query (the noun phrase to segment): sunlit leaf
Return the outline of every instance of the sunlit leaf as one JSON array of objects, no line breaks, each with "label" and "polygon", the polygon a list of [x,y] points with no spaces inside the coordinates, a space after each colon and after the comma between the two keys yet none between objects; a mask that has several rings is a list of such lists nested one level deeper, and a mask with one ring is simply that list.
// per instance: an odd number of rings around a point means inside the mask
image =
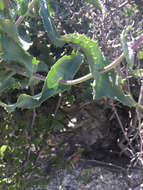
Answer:
[{"label": "sunlit leaf", "polygon": [[6,150],[8,146],[6,145],[2,145],[0,148],[0,158],[3,159],[4,157],[4,153]]},{"label": "sunlit leaf", "polygon": [[5,7],[4,4],[3,0],[0,0],[0,10],[3,11]]},{"label": "sunlit leaf", "polygon": [[55,14],[54,13],[55,4],[58,3],[54,1],[56,0],[49,0],[48,2],[48,6],[49,14],[51,15]]},{"label": "sunlit leaf", "polygon": [[74,34],[70,34],[62,37],[61,39],[69,43],[73,43],[71,44],[77,45],[77,47],[81,49],[84,54],[86,58],[88,63],[89,63],[91,72],[95,80],[94,79],[94,84],[93,88],[94,98],[98,99],[103,97],[106,96],[118,100],[124,104],[131,106],[135,106],[136,105],[135,101],[129,96],[123,94],[122,88],[119,82],[117,73],[114,70],[99,74],[98,71],[108,64],[109,64],[109,61],[106,60],[103,55],[99,47],[98,46],[97,42],[94,41],[89,39],[83,35]]},{"label": "sunlit leaf", "polygon": [[137,54],[138,59],[143,59],[143,51],[138,51]]},{"label": "sunlit leaf", "polygon": [[60,80],[72,80],[74,76],[78,70],[83,60],[83,56],[79,55],[73,55],[71,56],[65,56],[58,60],[55,65],[51,68],[50,72],[49,72],[45,82],[44,85],[42,92],[42,96],[41,99],[46,100],[44,99],[48,96],[53,96],[56,92],[56,94],[70,89],[70,86],[60,84],[59,81]]},{"label": "sunlit leaf", "polygon": [[12,21],[7,19],[1,18],[0,19],[0,32],[6,33],[8,36],[9,37],[15,41],[15,42],[19,42],[18,38],[18,34],[16,26],[13,22],[12,24]]},{"label": "sunlit leaf", "polygon": [[27,11],[28,5],[28,1],[22,0],[18,2],[20,2],[19,6],[20,4],[19,12],[20,10],[20,15],[24,15]]},{"label": "sunlit leaf", "polygon": [[96,81],[94,81],[93,85],[93,89],[94,99],[99,99],[103,97],[107,97],[115,99],[126,105],[131,106],[136,106],[137,104],[128,93],[128,95],[125,95],[120,84],[120,82],[117,74],[115,70],[113,69],[109,71],[104,73],[99,74],[99,75]]},{"label": "sunlit leaf", "polygon": [[43,102],[50,97],[62,92],[70,89],[70,86],[59,83],[59,80],[72,80],[79,67],[82,62],[83,58],[83,56],[77,55],[73,55],[71,56],[65,56],[58,60],[53,67],[52,67],[47,76],[43,87],[42,92],[34,96],[32,96],[25,94],[20,95],[16,103],[16,104],[9,105],[6,107],[9,112],[14,111],[14,110],[16,107],[24,109],[25,108],[33,108],[38,106]]},{"label": "sunlit leaf", "polygon": [[32,57],[29,53],[23,50],[20,45],[11,38],[6,35],[7,34],[3,34],[1,35],[2,39],[1,40],[2,52],[0,52],[1,58],[7,61],[7,60],[11,61],[15,61],[20,63],[24,65],[29,73],[30,74],[34,72],[36,72],[38,64],[38,60],[37,62],[36,59]]},{"label": "sunlit leaf", "polygon": [[15,73],[16,72],[13,72],[9,74],[7,73],[6,72],[3,76],[1,73],[0,78],[0,92],[1,92],[7,89],[7,88],[11,88],[13,86],[14,80],[13,78],[12,78]]},{"label": "sunlit leaf", "polygon": [[51,42],[52,43],[56,46],[59,47],[61,47],[65,44],[58,39],[59,37],[58,32],[57,34],[56,28],[50,17],[49,11],[48,8],[48,0],[40,0],[41,7],[40,11],[40,15],[42,19],[45,29],[47,32],[48,38]]},{"label": "sunlit leaf", "polygon": [[63,42],[71,43],[77,46],[77,48],[80,48],[84,54],[86,58],[89,65],[90,70],[93,76],[94,77],[96,78],[98,74],[98,70],[103,68],[102,61],[103,63],[103,56],[101,51],[99,47],[97,42],[93,40],[91,40],[84,35],[80,35],[75,33],[73,34],[68,34],[64,36],[61,37],[61,40],[65,41]]}]

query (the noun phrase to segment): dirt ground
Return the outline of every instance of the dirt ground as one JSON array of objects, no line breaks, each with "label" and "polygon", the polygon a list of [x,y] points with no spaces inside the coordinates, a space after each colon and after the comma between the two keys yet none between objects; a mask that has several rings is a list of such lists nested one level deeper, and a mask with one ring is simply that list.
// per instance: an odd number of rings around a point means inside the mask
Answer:
[{"label": "dirt ground", "polygon": [[[72,190],[76,189],[81,190],[102,190],[100,189],[109,190],[126,190],[130,189],[135,190],[139,190],[143,189],[142,185],[143,183],[143,168],[139,167],[132,167],[130,161],[130,160],[126,154],[122,153],[117,140],[121,140],[122,137],[120,128],[115,118],[111,121],[107,119],[107,115],[113,118],[113,112],[108,108],[107,101],[106,104],[107,107],[104,106],[104,100],[95,102],[91,102],[87,104],[83,104],[66,109],[66,113],[70,121],[74,121],[75,117],[77,122],[69,123],[70,129],[72,126],[72,133],[66,132],[66,139],[64,135],[64,143],[62,144],[63,148],[66,152],[64,159],[65,163],[68,163],[65,168],[59,169],[55,166],[50,170],[51,166],[50,163],[46,170],[47,174],[47,180],[49,180],[49,184],[44,188],[47,190]],[[117,128],[119,133],[117,134]],[[79,150],[81,151],[79,154]],[[43,167],[44,169],[45,163]]]}]

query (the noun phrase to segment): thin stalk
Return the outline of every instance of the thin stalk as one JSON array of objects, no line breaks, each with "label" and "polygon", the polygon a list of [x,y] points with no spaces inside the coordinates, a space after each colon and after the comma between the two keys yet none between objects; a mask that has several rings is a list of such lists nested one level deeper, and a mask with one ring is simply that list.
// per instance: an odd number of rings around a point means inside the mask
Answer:
[{"label": "thin stalk", "polygon": [[[86,75],[77,79],[73,80],[67,80],[69,81],[62,80],[58,81],[62,84],[69,85],[75,85],[80,83],[85,82],[85,81],[90,79],[94,77],[93,76],[92,73],[90,73]],[[124,56],[122,53],[118,58],[117,58],[110,64],[104,67],[104,68],[99,70],[99,73],[103,73],[108,71],[115,67],[115,66],[121,62]]]},{"label": "thin stalk", "polygon": [[[90,79],[94,77],[93,76],[92,73],[90,73],[80,78],[74,80],[70,80],[66,81],[62,80],[58,81],[62,84],[69,85],[73,85],[78,84],[85,81]],[[115,67],[116,66],[123,60],[124,56],[123,52],[119,57],[118,57],[110,64],[106,66],[102,69],[99,70],[99,73],[103,73],[108,71]],[[130,47],[134,50],[138,48],[137,47],[143,42],[143,32],[136,41],[132,43]]]},{"label": "thin stalk", "polygon": [[[80,78],[73,80],[67,80],[69,81],[62,80],[58,81],[62,84],[67,85],[75,85],[83,82],[92,78],[93,78],[93,77],[92,73],[90,73]],[[124,57],[124,54],[123,53],[118,57],[110,64],[106,66],[102,69],[99,70],[99,73],[103,73],[108,71],[115,67],[121,62]],[[134,42],[132,43],[130,47],[134,50],[138,48],[137,47],[143,42],[143,34],[141,34],[139,38]],[[14,67],[9,66],[5,66],[5,69],[10,70],[12,70],[21,75],[24,76],[28,77],[29,76],[25,73],[27,72],[23,72],[18,69]],[[46,77],[37,73],[34,73],[32,77],[40,80],[45,81]]]},{"label": "thin stalk", "polygon": [[[15,67],[6,65],[5,64],[4,68],[9,71],[14,71],[18,74],[26,77],[29,77],[27,73],[22,71]],[[34,78],[42,81],[45,81],[46,77],[37,73],[35,73],[31,76]]]},{"label": "thin stalk", "polygon": [[[93,77],[92,73],[90,73],[80,78],[73,80],[67,80],[69,81],[62,80],[58,81],[62,84],[69,85],[73,85],[81,83],[92,78],[93,78]],[[99,74],[100,73],[106,72],[110,70],[116,66],[121,62],[124,57],[124,54],[123,53],[118,57],[110,64],[106,66],[102,69],[99,70]],[[29,13],[29,12],[33,7],[35,3],[38,0],[33,0],[29,3],[27,12],[23,15],[19,17],[15,23],[17,27],[20,24]],[[139,38],[134,42],[132,43],[130,47],[134,50],[143,42],[143,34],[141,34]],[[33,73],[33,77],[38,79],[41,80],[45,81],[46,77],[43,76],[35,73],[34,75]],[[16,72],[21,75],[26,76],[27,76],[25,72],[22,72],[17,69],[16,68]],[[7,69],[8,69],[10,70],[11,69],[7,67]],[[12,68],[11,68],[12,70],[14,69]]]},{"label": "thin stalk", "polygon": [[[93,77],[92,73],[90,73],[80,78],[73,80],[67,80],[69,81],[62,80],[58,81],[62,84],[69,85],[73,85],[81,83],[92,78],[93,78]],[[108,71],[115,67],[121,62],[124,57],[124,54],[123,53],[118,57],[110,64],[106,66],[102,69],[99,70],[99,73],[107,72]],[[29,11],[33,8],[35,3],[38,0],[33,0],[29,3],[28,8],[28,9],[25,14],[19,17],[15,23],[17,27],[20,24],[29,13]],[[130,47],[134,50],[143,42],[143,32],[138,39],[134,42],[132,43]],[[33,77],[43,81],[45,81],[46,77],[43,76],[36,73],[32,75],[34,76]],[[22,72],[17,69],[15,70],[18,74],[28,77],[26,73],[24,72]],[[11,70],[9,69],[14,70],[14,68],[10,68],[8,67],[5,69]]]}]

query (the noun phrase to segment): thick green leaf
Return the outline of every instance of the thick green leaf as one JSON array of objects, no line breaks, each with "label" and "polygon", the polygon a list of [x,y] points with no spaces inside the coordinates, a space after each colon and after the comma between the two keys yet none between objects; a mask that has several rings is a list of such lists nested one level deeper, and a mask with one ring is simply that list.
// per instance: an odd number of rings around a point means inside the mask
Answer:
[{"label": "thick green leaf", "polygon": [[128,26],[130,27],[126,27],[128,28],[124,30],[121,35],[121,40],[120,38],[121,42],[121,43],[124,54],[125,57],[129,67],[129,69],[133,69],[132,68],[134,64],[134,52],[132,48],[131,48],[129,44],[126,40],[126,36],[128,32],[131,28],[131,26]]},{"label": "thick green leaf", "polygon": [[[19,38],[17,30],[16,25],[11,22],[11,21],[6,19],[0,18],[0,41],[1,39],[0,48],[0,52],[1,58],[5,60],[14,61],[24,64],[24,65],[26,68],[28,73],[30,74],[37,71],[36,70],[38,65],[38,61],[34,58],[27,52],[21,47],[19,40]],[[24,46],[25,44],[27,48],[27,46],[26,41],[25,43],[23,40]],[[29,48],[29,43],[28,46]]]},{"label": "thick green leaf", "polygon": [[70,86],[60,84],[59,81],[60,80],[72,80],[75,74],[78,70],[83,60],[83,56],[79,55],[73,55],[69,56],[65,56],[58,60],[55,65],[51,68],[50,72],[49,72],[43,87],[42,91],[42,95],[41,99],[44,100],[49,96],[50,97],[56,94],[70,89]]},{"label": "thick green leaf", "polygon": [[137,53],[137,57],[139,60],[143,59],[143,51],[139,50]]},{"label": "thick green leaf", "polygon": [[2,145],[0,148],[0,158],[3,159],[4,157],[4,153],[6,150],[8,146],[6,145]]},{"label": "thick green leaf", "polygon": [[7,37],[9,37],[14,40],[14,41],[18,43],[19,39],[18,41],[18,34],[16,26],[13,22],[12,24],[12,21],[7,19],[1,18],[0,19],[0,32],[5,33],[9,36]]},{"label": "thick green leaf", "polygon": [[20,4],[20,10],[19,8],[20,15],[25,15],[25,14],[27,11],[28,5],[28,1],[22,0],[18,2],[20,2],[19,6]]},{"label": "thick green leaf", "polygon": [[31,77],[28,82],[28,86],[27,84],[28,88],[29,86],[33,87],[37,85],[41,82],[41,80],[37,78]]},{"label": "thick green leaf", "polygon": [[94,78],[96,78],[98,75],[98,70],[103,68],[103,64],[102,66],[103,60],[103,56],[101,51],[96,41],[91,40],[84,35],[80,35],[75,33],[73,34],[68,34],[64,36],[61,37],[61,41],[62,40],[65,42],[71,43],[75,45],[80,48],[86,57],[87,61],[89,65],[90,70]]},{"label": "thick green leaf", "polygon": [[70,89],[70,86],[60,84],[59,81],[60,80],[72,80],[79,67],[82,62],[83,58],[83,56],[77,55],[74,55],[70,56],[65,56],[58,60],[53,67],[52,67],[47,76],[43,87],[42,92],[34,96],[32,96],[24,94],[20,95],[18,99],[16,104],[8,105],[6,108],[9,112],[14,111],[14,110],[16,107],[24,109],[25,108],[32,108],[40,106],[40,104],[50,97],[62,92]]},{"label": "thick green leaf", "polygon": [[37,72],[39,72],[43,71],[48,72],[49,70],[49,66],[42,61],[40,61],[40,63],[38,65]]},{"label": "thick green leaf", "polygon": [[5,7],[4,4],[3,0],[0,0],[0,10],[3,11]]},{"label": "thick green leaf", "polygon": [[84,0],[87,2],[93,5],[99,9],[102,14],[102,4],[100,0]]},{"label": "thick green leaf", "polygon": [[54,0],[49,0],[48,5],[49,14],[52,15],[54,14],[54,9],[56,9],[56,4],[58,3]]},{"label": "thick green leaf", "polygon": [[7,89],[7,88],[11,88],[12,87],[14,83],[14,79],[12,78],[15,73],[15,72],[9,74],[7,73],[2,74],[4,75],[0,74],[0,92],[1,92]]},{"label": "thick green leaf", "polygon": [[56,28],[50,17],[50,16],[48,8],[48,0],[40,0],[41,7],[40,11],[40,15],[42,19],[45,29],[47,32],[48,37],[51,42],[52,43],[56,46],[59,47],[61,47],[65,44],[58,39],[59,37],[58,32],[57,34]]},{"label": "thick green leaf", "polygon": [[124,94],[118,78],[118,76],[114,69],[113,69],[109,71],[108,72],[99,74],[98,78],[95,83],[95,80],[94,83],[96,85],[93,85],[94,99],[99,99],[106,96],[107,97],[115,99],[126,105],[131,106],[136,106],[137,104],[132,98],[130,95],[126,95]]},{"label": "thick green leaf", "polygon": [[38,61],[34,58],[27,52],[22,49],[20,45],[11,38],[5,34],[1,34],[1,41],[2,51],[0,52],[1,58],[7,61],[7,60],[10,61],[14,61],[18,62],[22,64],[26,67],[28,74],[30,74],[34,72],[36,72],[38,64]]}]

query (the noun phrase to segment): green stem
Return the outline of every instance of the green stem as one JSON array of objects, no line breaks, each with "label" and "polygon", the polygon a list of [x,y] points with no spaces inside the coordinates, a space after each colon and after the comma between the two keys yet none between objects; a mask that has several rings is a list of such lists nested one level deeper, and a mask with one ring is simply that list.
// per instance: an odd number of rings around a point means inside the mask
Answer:
[{"label": "green stem", "polygon": [[[58,81],[62,84],[67,85],[75,85],[83,82],[92,78],[93,78],[93,75],[90,73],[80,78],[73,80],[67,80],[69,81],[62,80]],[[121,55],[110,64],[106,66],[101,70],[99,70],[99,73],[107,72],[108,71],[117,65],[117,64],[121,62],[124,56],[122,55],[124,54]],[[7,66],[4,66],[6,70],[15,71],[17,74],[28,77],[29,76],[25,73],[27,72],[20,71],[18,68],[6,65]],[[45,81],[46,77],[37,73],[34,73],[33,76],[33,78],[38,79],[44,81]]]},{"label": "green stem", "polygon": [[73,80],[67,80],[69,81],[62,80],[58,81],[62,84],[69,85],[75,85],[83,82],[92,78],[93,77],[91,73],[88,74],[80,78]]},{"label": "green stem", "polygon": [[[18,74],[26,77],[29,77],[26,72],[24,72],[17,68],[13,66],[5,65],[4,68],[9,71],[14,71]],[[46,77],[37,73],[35,73],[31,76],[34,78],[39,80],[44,81],[46,80]]]},{"label": "green stem", "polygon": [[[92,78],[93,78],[93,77],[92,73],[90,73],[80,78],[73,80],[66,81],[62,80],[58,81],[62,84],[69,85],[73,85],[81,83]],[[110,70],[116,66],[123,60],[124,56],[123,52],[119,57],[118,57],[110,64],[106,66],[102,69],[99,70],[99,74],[100,73],[106,72]],[[143,33],[142,33],[137,40],[130,45],[130,47],[134,50],[138,48],[139,46],[143,41]]]},{"label": "green stem", "polygon": [[[67,85],[75,85],[83,82],[92,78],[93,78],[93,75],[90,73],[80,78],[73,80],[67,80],[69,81],[62,80],[58,81],[62,84]],[[118,57],[110,64],[106,66],[102,69],[99,70],[99,73],[103,73],[108,71],[115,67],[116,66],[121,62],[124,57],[124,54],[123,53]],[[133,50],[137,49],[137,48],[143,41],[143,34],[141,34],[139,38],[133,43],[132,42],[131,47]],[[7,66],[4,67],[8,70],[12,70],[21,75],[28,77],[26,73],[21,71],[18,69],[13,67]],[[43,81],[45,81],[46,77],[38,74],[39,73],[35,73],[34,75],[33,73],[33,77]]]},{"label": "green stem", "polygon": [[[80,78],[73,80],[67,80],[69,81],[62,80],[58,81],[62,84],[69,85],[73,85],[81,83],[92,78],[93,78],[93,77],[92,73],[90,73]],[[118,57],[110,64],[106,66],[102,69],[99,70],[99,74],[100,73],[106,72],[110,70],[119,64],[122,60],[124,58],[124,54],[123,53]],[[29,3],[27,12],[22,16],[19,17],[15,23],[17,27],[20,24],[29,13],[29,12],[33,7],[35,3],[38,0],[31,0],[33,1]],[[130,47],[134,50],[143,42],[143,34],[141,34],[139,38],[133,43],[132,43]],[[44,81],[46,78],[43,76],[35,73],[34,75],[33,73],[33,77]],[[24,72],[22,72],[18,70],[16,72],[22,75],[26,76],[26,73]]]},{"label": "green stem", "polygon": [[[80,83],[85,82],[85,81],[90,79],[94,77],[93,76],[92,73],[90,73],[80,78],[74,80],[70,80],[66,81],[62,80],[58,81],[62,84],[69,85],[75,85]],[[99,70],[99,73],[103,73],[108,71],[115,67],[115,66],[121,62],[124,57],[124,54],[122,54],[117,58],[110,64],[104,67],[104,68]]]}]

